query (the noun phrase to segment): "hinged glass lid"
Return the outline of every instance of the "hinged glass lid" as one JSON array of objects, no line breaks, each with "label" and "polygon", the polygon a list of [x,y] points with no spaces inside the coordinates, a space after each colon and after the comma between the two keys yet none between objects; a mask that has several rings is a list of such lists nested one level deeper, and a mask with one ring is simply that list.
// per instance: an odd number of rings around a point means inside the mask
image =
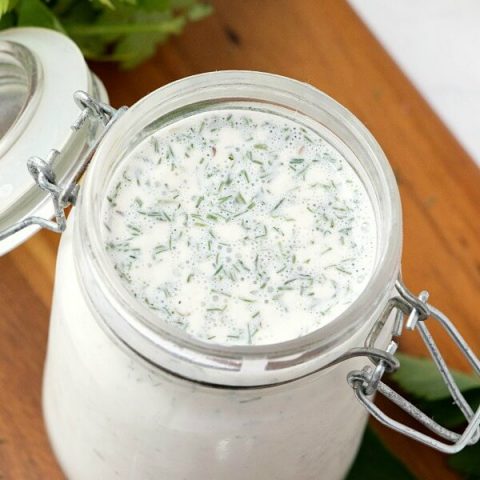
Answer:
[{"label": "hinged glass lid", "polygon": [[0,155],[4,155],[12,145],[15,138],[21,134],[37,105],[39,98],[41,79],[41,70],[33,53],[21,44],[8,41],[0,41],[0,103],[1,107],[0,124]]},{"label": "hinged glass lid", "polygon": [[[76,121],[79,111],[72,99],[73,92],[80,90],[87,92],[94,97],[106,100],[105,88],[91,75],[80,51],[72,41],[62,34],[40,28],[17,28],[0,33],[0,232],[31,216],[50,218],[55,213],[47,192],[38,188],[27,167],[27,160],[36,155],[45,160],[51,156],[52,149],[61,152],[51,161],[59,180],[67,175],[87,145],[92,135],[91,128],[82,128],[72,136],[70,128]],[[40,227],[33,225],[0,241],[0,256],[29,238]]]}]

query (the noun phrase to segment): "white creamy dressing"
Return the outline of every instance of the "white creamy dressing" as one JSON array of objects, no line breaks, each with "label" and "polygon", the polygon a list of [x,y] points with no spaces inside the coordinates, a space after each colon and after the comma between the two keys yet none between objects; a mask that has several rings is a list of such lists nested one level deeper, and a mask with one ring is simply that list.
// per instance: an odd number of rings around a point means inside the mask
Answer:
[{"label": "white creamy dressing", "polygon": [[359,296],[368,281],[375,261],[376,229],[372,204],[358,175],[342,155],[317,133],[279,115],[251,110],[229,109],[194,114],[161,129],[140,143],[123,161],[111,185],[103,213],[105,246],[126,287],[138,300],[157,312],[159,320],[168,322],[203,340],[224,344],[270,344],[303,336],[337,317]]}]

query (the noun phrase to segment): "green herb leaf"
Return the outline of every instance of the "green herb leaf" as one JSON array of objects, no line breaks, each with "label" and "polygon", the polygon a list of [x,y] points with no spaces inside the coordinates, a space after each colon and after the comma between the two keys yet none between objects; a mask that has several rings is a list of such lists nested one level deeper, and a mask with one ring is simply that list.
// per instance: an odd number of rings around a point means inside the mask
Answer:
[{"label": "green herb leaf", "polygon": [[367,427],[363,439],[360,449],[348,475],[345,480],[385,480],[389,479],[402,480],[415,480],[415,478],[408,470],[384,445],[371,427]]},{"label": "green herb leaf", "polygon": [[64,28],[54,13],[40,0],[22,0],[18,5],[17,11],[18,15],[18,26],[36,26],[48,28],[63,32],[64,32]]},{"label": "green herb leaf", "polygon": [[[433,361],[425,358],[418,358],[403,354],[398,354],[402,367],[392,376],[401,388],[418,400],[416,405],[437,422],[449,428],[464,428],[466,421],[458,406],[454,403]],[[450,466],[462,474],[465,480],[480,480],[480,443],[467,448],[458,454],[449,457],[448,461]],[[475,375],[470,375],[456,371],[451,371],[466,400],[474,410],[480,406],[480,379]]]},{"label": "green herb leaf", "polygon": [[[435,364],[431,360],[424,358],[418,358],[399,353],[398,357],[402,366],[396,373],[392,375],[393,380],[405,391],[421,399],[432,401],[448,398],[450,398],[450,394]],[[477,376],[471,375],[456,371],[451,371],[461,391],[463,392],[474,389],[480,389],[480,380]]]},{"label": "green herb leaf", "polygon": [[[418,407],[438,423],[448,428],[455,428],[465,425],[466,420],[458,406],[454,403],[452,398],[448,397],[440,400],[432,401],[419,400],[415,402]],[[473,389],[462,392],[467,402],[475,409],[480,403],[480,389]]]},{"label": "green herb leaf", "polygon": [[213,12],[213,8],[211,5],[207,4],[198,3],[194,3],[189,9],[187,14],[189,21],[198,21],[208,16]]},{"label": "green herb leaf", "polygon": [[[19,1],[20,0],[0,0],[0,19],[1,19],[3,15],[12,10],[16,7]],[[3,28],[1,21],[0,23],[0,28]]]},{"label": "green herb leaf", "polygon": [[12,12],[8,12],[3,14],[0,14],[0,30],[9,28],[13,27],[16,23],[16,15]]},{"label": "green herb leaf", "polygon": [[113,4],[110,0],[98,0],[98,2],[102,5],[107,7],[113,10],[115,8]]},{"label": "green herb leaf", "polygon": [[461,452],[450,457],[448,461],[449,465],[456,470],[461,473],[464,480],[480,480],[480,443],[467,448]]},{"label": "green herb leaf", "polygon": [[119,62],[124,68],[131,68],[153,55],[158,44],[165,42],[170,36],[181,33],[187,22],[200,20],[212,12],[212,7],[207,3],[197,0],[59,0],[53,2],[48,0],[0,0],[0,29],[16,26],[38,26],[66,32],[78,45],[86,57],[94,60]]},{"label": "green herb leaf", "polygon": [[0,16],[7,12],[9,9],[9,0],[0,0]]}]

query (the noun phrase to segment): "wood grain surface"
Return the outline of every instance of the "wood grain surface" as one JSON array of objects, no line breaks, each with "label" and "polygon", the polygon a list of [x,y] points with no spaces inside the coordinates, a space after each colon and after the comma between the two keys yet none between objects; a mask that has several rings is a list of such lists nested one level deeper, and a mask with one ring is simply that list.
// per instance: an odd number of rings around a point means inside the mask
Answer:
[{"label": "wood grain surface", "polygon": [[[110,65],[91,65],[105,84],[114,106],[129,105],[156,88],[179,78],[196,73],[222,69],[247,69],[273,72],[309,82],[340,101],[367,125],[384,149],[395,171],[400,187],[404,212],[404,240],[403,272],[407,283],[413,291],[429,288],[431,301],[455,321],[476,352],[480,352],[480,298],[480,171],[345,2],[336,0],[217,0],[215,16],[187,28],[185,34],[161,48],[155,58],[134,71],[122,72]],[[9,480],[58,479],[63,478],[49,447],[41,416],[41,385],[58,238],[55,234],[43,232],[0,260],[0,478]],[[420,480],[446,480],[459,478],[447,469],[444,457],[398,435],[381,430],[383,437],[400,455]],[[442,336],[439,342],[451,364],[464,369],[466,364],[450,342]],[[404,351],[421,354],[423,350],[419,341],[412,333],[401,340]]]}]

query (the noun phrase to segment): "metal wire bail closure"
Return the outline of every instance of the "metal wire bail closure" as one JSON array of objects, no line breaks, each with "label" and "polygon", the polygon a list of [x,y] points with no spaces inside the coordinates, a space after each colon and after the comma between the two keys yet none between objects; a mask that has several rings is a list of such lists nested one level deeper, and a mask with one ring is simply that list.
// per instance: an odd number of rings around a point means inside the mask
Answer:
[{"label": "metal wire bail closure", "polygon": [[68,181],[62,185],[58,185],[53,167],[55,160],[61,152],[57,150],[51,150],[46,160],[36,157],[28,158],[27,167],[35,182],[40,188],[48,193],[53,203],[55,221],[37,216],[29,216],[0,232],[0,241],[32,225],[38,225],[43,228],[59,233],[63,232],[66,227],[65,209],[69,206],[75,204],[79,188],[78,184],[93,156],[99,144],[111,127],[128,108],[124,107],[117,110],[110,106],[95,99],[83,91],[76,91],[73,96],[75,102],[81,110],[77,119],[71,127],[72,133],[69,135],[73,136],[90,120],[94,120],[100,123],[104,127],[88,150],[78,160]]},{"label": "metal wire bail closure", "polygon": [[[461,435],[440,425],[380,380],[385,372],[394,371],[399,366],[384,360],[377,361],[374,369],[369,365],[358,371],[351,371],[347,376],[347,381],[353,389],[357,398],[375,419],[394,430],[444,453],[452,454],[461,451],[465,446],[475,444],[480,439],[480,405],[475,413],[462,394],[449,370],[443,357],[427,327],[426,321],[431,319],[437,321],[445,330],[465,356],[477,375],[480,375],[480,361],[448,318],[436,308],[427,303],[429,292],[423,291],[417,297],[411,293],[399,279],[396,283],[398,295],[390,300],[367,338],[365,348],[374,349],[376,341],[392,313],[396,310],[392,337],[397,337],[401,335],[404,325],[404,317],[408,315],[405,328],[409,330],[418,330],[432,357],[455,403],[461,411],[468,423],[467,427]],[[380,393],[434,433],[450,443],[446,443],[397,421],[384,413],[373,401],[373,396],[376,392]],[[398,347],[397,341],[392,340],[386,349],[386,354],[393,355]]]}]

